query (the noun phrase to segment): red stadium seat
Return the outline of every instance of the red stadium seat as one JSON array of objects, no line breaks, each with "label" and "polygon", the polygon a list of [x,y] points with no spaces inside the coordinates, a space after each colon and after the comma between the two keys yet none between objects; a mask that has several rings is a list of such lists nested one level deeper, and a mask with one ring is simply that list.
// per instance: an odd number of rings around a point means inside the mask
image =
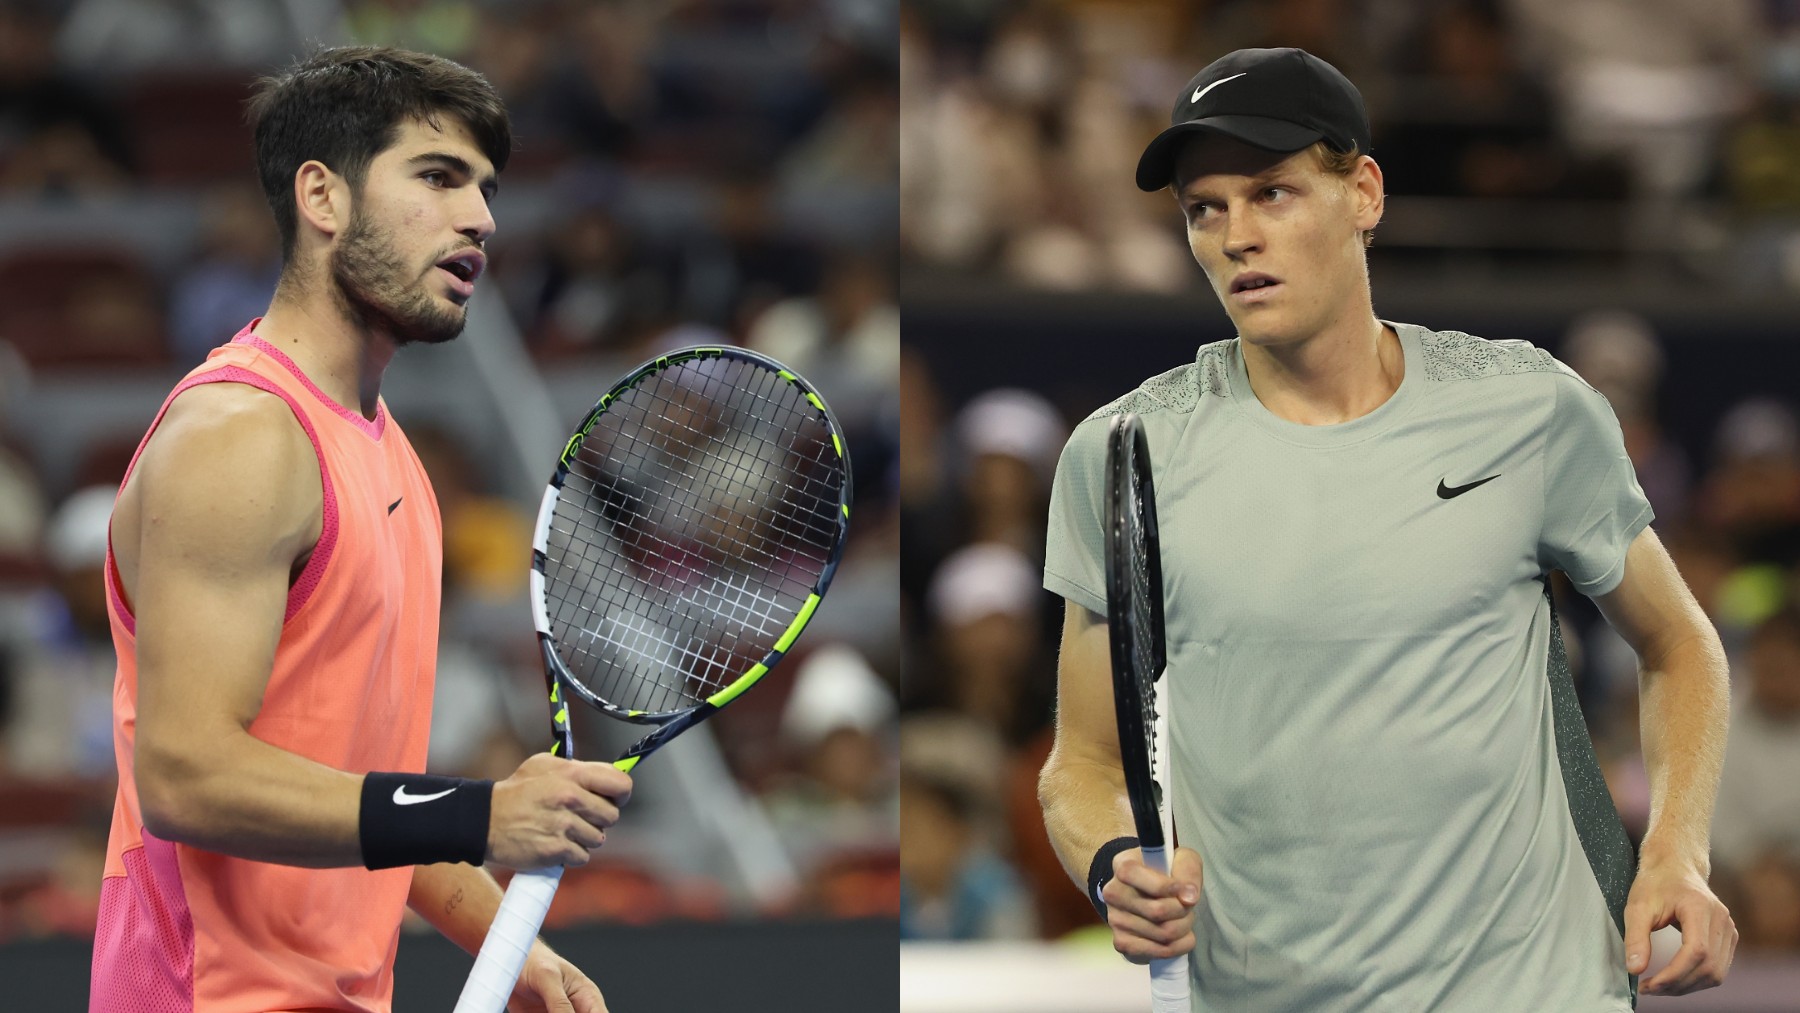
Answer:
[{"label": "red stadium seat", "polygon": [[806,899],[803,904],[811,913],[844,918],[896,918],[899,914],[900,878],[899,852],[897,848],[861,848],[844,851],[826,858],[807,874]]},{"label": "red stadium seat", "polygon": [[95,366],[139,366],[165,363],[167,355],[160,287],[140,258],[126,251],[85,247],[61,249],[16,249],[0,257],[0,337],[9,342],[35,367]]},{"label": "red stadium seat", "polygon": [[135,81],[124,103],[139,159],[142,177],[147,183],[186,185],[230,179],[252,179],[254,172],[252,133],[245,120],[244,102],[249,98],[251,79],[240,73],[212,72],[149,75]]}]

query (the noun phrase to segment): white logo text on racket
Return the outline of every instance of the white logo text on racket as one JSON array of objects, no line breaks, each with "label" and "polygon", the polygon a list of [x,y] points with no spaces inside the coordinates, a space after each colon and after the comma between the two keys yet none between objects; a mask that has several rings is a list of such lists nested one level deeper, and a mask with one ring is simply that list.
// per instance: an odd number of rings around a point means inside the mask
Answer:
[{"label": "white logo text on racket", "polygon": [[439,792],[427,795],[407,795],[406,786],[402,785],[396,788],[392,797],[395,804],[404,806],[426,802],[443,797],[455,791],[456,787],[445,789]]}]

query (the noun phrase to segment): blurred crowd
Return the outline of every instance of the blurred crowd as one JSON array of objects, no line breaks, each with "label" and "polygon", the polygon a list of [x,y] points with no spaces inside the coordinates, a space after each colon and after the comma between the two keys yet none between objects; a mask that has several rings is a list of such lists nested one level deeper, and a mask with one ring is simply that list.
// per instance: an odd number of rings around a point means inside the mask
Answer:
[{"label": "blurred crowd", "polygon": [[904,0],[901,8],[902,252],[911,267],[1002,278],[1027,287],[1064,290],[1180,291],[1196,281],[1177,214],[1167,194],[1141,194],[1131,180],[1144,144],[1165,126],[1182,85],[1210,61],[1241,47],[1299,46],[1333,63],[1360,87],[1371,114],[1374,156],[1384,169],[1391,201],[1372,253],[1373,263],[1455,264],[1493,270],[1520,263],[1613,268],[1646,263],[1742,289],[1800,288],[1800,49],[1800,5],[1782,0],[939,0]]},{"label": "blurred crowd", "polygon": [[[570,876],[550,923],[758,914],[891,915],[897,910],[896,696],[901,664],[894,589],[899,565],[895,182],[898,144],[893,5],[869,0],[0,0],[0,496],[0,938],[91,933],[114,788],[110,717],[114,663],[101,577],[112,498],[150,414],[173,381],[266,308],[281,266],[272,218],[255,184],[243,103],[252,80],[320,44],[391,44],[454,58],[487,75],[509,106],[517,145],[498,200],[484,298],[500,300],[541,375],[612,375],[641,358],[677,345],[725,341],[765,350],[811,379],[838,411],[857,472],[851,541],[831,594],[788,661],[712,728],[748,808],[796,874],[794,888],[749,899],[706,867],[715,855],[633,839],[629,817],[601,860]],[[445,606],[430,769],[497,778],[547,743],[542,677],[525,602],[531,511],[501,465],[426,392],[437,414],[415,420],[396,410],[434,480],[445,522]],[[128,394],[148,407],[109,417]],[[499,340],[471,329],[460,341]]]},{"label": "blurred crowd", "polygon": [[[1055,463],[1073,424],[1122,391],[1071,389],[1052,398],[1014,386],[986,390],[959,404],[946,403],[943,377],[914,345],[902,353],[902,445],[903,617],[910,651],[901,711],[902,937],[919,939],[1052,938],[1101,926],[1087,900],[1060,867],[1046,838],[1034,789],[1052,739],[1055,657],[1062,601],[1041,589],[1045,515]],[[1722,637],[1731,663],[1731,727],[1713,835],[1713,886],[1735,914],[1745,952],[1800,954],[1800,690],[1800,427],[1794,402],[1752,397],[1730,407],[1709,434],[1672,433],[1662,428],[1664,393],[1681,390],[1680,378],[1665,375],[1665,350],[1650,321],[1626,311],[1598,311],[1574,318],[1552,350],[1607,397],[1618,416],[1637,475],[1656,512],[1655,528]],[[1634,841],[1644,833],[1650,804],[1638,737],[1637,659],[1587,600],[1559,580],[1556,590],[1585,716],[1617,807]]]}]

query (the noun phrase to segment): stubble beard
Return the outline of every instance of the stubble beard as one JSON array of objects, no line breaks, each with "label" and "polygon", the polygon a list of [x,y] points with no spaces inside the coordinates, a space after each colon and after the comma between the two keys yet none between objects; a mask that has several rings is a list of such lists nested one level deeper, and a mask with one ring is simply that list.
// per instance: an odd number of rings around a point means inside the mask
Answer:
[{"label": "stubble beard", "polygon": [[330,257],[329,266],[334,293],[350,318],[366,329],[387,333],[397,345],[445,343],[459,336],[466,324],[466,311],[462,308],[443,308],[427,289],[426,283],[396,254],[392,231],[379,227],[358,211]]}]

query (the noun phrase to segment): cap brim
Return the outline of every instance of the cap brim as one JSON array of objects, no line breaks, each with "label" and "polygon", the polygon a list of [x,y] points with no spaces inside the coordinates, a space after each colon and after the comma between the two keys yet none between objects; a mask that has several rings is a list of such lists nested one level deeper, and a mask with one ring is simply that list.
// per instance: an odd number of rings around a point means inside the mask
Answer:
[{"label": "cap brim", "polygon": [[1136,183],[1142,191],[1153,192],[1168,186],[1173,179],[1176,159],[1182,143],[1193,134],[1208,132],[1224,135],[1261,149],[1282,153],[1296,151],[1324,138],[1317,130],[1282,120],[1242,115],[1221,115],[1176,124],[1166,129],[1149,144],[1140,159],[1136,172]]}]

